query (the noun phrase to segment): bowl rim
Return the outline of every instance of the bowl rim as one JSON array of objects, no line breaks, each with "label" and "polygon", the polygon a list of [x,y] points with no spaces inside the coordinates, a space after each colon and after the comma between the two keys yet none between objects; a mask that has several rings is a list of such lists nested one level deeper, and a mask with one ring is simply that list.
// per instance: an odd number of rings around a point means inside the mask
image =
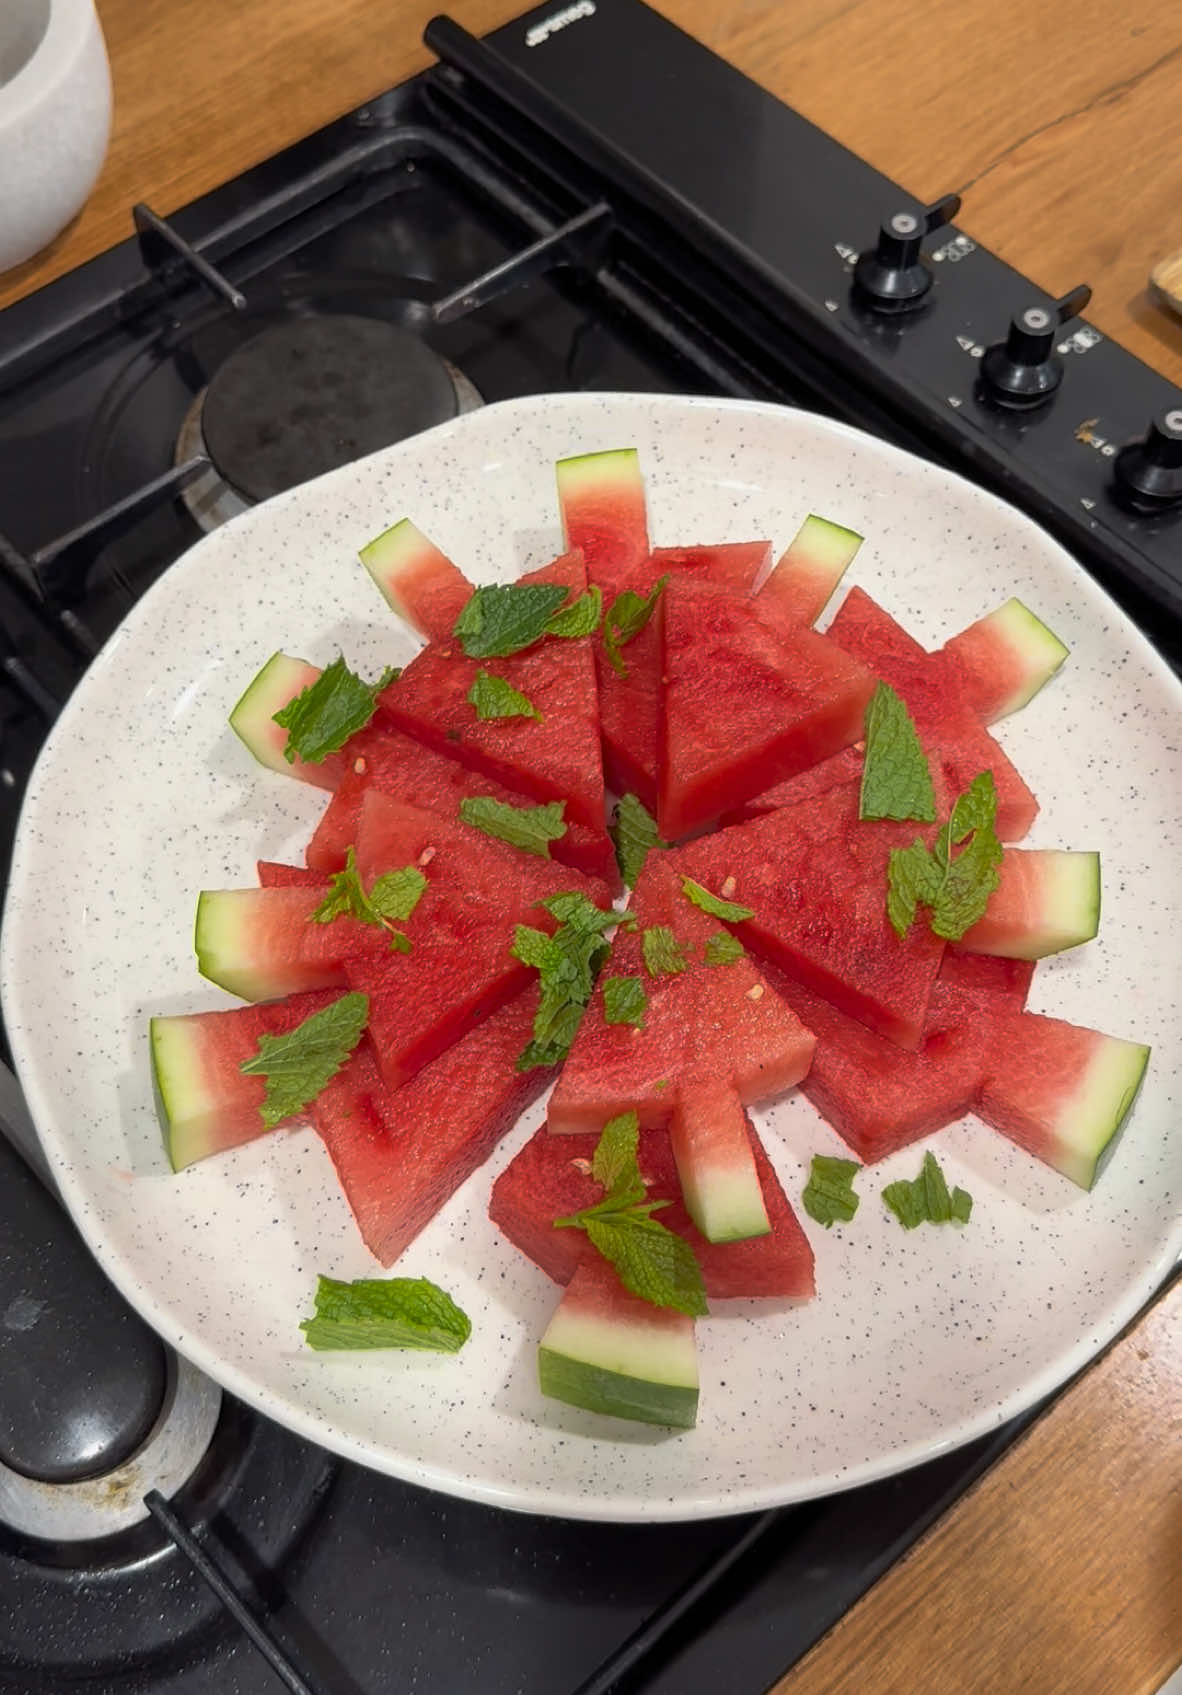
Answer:
[{"label": "bowl rim", "polygon": [[0,130],[7,123],[21,119],[61,88],[86,50],[95,32],[102,33],[93,0],[48,0],[48,20],[39,41],[28,58],[10,81],[0,85]]}]

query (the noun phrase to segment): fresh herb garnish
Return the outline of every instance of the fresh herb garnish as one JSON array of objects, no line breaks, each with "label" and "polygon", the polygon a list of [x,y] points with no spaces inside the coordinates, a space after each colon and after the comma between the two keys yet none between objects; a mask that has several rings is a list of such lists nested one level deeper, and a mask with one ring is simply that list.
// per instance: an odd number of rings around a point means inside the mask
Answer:
[{"label": "fresh herb garnish", "polygon": [[560,584],[522,583],[507,586],[493,585],[477,588],[463,608],[452,630],[469,658],[503,657],[530,647],[547,635],[566,639],[590,635],[599,625],[602,606],[602,591],[596,586],[565,605],[570,591]]},{"label": "fresh herb garnish", "polygon": [[329,892],[309,916],[312,921],[326,923],[342,915],[350,916],[362,922],[385,927],[390,932],[391,948],[408,954],[412,948],[411,940],[394,926],[412,915],[427,885],[427,879],[417,867],[409,866],[390,871],[377,878],[367,894],[356,869],[354,847],[347,848],[345,869],[331,876]]},{"label": "fresh herb garnish", "polygon": [[861,1167],[857,1162],[840,1158],[818,1155],[813,1157],[808,1183],[802,1193],[802,1202],[810,1217],[828,1228],[835,1222],[849,1222],[854,1217],[861,1200],[852,1187],[852,1180]]},{"label": "fresh herb garnish", "polygon": [[321,1276],[317,1285],[314,1316],[299,1325],[309,1346],[319,1350],[343,1350],[397,1348],[456,1353],[472,1333],[470,1320],[447,1293],[425,1278],[359,1279],[349,1283]]},{"label": "fresh herb garnish", "polygon": [[609,661],[620,676],[626,677],[628,673],[620,649],[637,636],[649,622],[668,579],[664,574],[654,585],[647,596],[640,595],[631,590],[625,590],[612,601],[604,619],[603,642]]},{"label": "fresh herb garnish", "polygon": [[518,924],[511,952],[517,958],[539,972],[540,1001],[533,1028],[533,1037],[515,1065],[519,1071],[559,1064],[567,1053],[592,992],[597,974],[610,951],[603,933],[622,921],[618,913],[598,909],[582,892],[572,891],[547,898],[542,904],[559,925],[553,936],[533,927]]},{"label": "fresh herb garnish", "polygon": [[[888,868],[887,914],[898,937],[906,937],[920,904],[928,908],[932,933],[946,940],[957,941],[984,915],[990,896],[998,886],[1003,850],[994,828],[997,798],[991,771],[980,773],[957,800],[950,816],[930,850],[918,839],[907,848],[891,850]],[[952,850],[968,836],[968,844],[954,858]]]},{"label": "fresh herb garnish", "polygon": [[893,819],[931,822],[935,820],[935,797],[928,763],[908,708],[898,694],[886,684],[879,681],[865,714],[865,749],[858,816],[863,820]]},{"label": "fresh herb garnish", "polygon": [[684,876],[681,885],[683,894],[697,907],[709,915],[727,922],[740,922],[754,917],[753,910],[717,896],[693,879]]},{"label": "fresh herb garnish", "polygon": [[606,1190],[603,1199],[580,1212],[555,1220],[555,1228],[582,1228],[600,1254],[611,1263],[626,1290],[651,1303],[697,1317],[708,1311],[700,1267],[688,1243],[651,1216],[666,1205],[667,1201],[645,1202],[645,1186],[637,1161],[639,1123],[635,1111],[620,1114],[605,1125],[592,1161],[592,1177]]},{"label": "fresh herb garnish", "polygon": [[297,756],[306,763],[317,763],[341,748],[347,740],[370,722],[376,708],[376,697],[399,673],[389,667],[375,683],[368,684],[348,668],[342,656],[338,656],[315,680],[273,715],[273,721],[289,732],[283,755],[292,764]]},{"label": "fresh herb garnish", "polygon": [[686,968],[686,957],[685,950],[668,926],[658,925],[645,928],[642,933],[642,948],[644,963],[648,975],[654,978],[683,972]]},{"label": "fresh herb garnish", "polygon": [[587,591],[552,615],[546,625],[544,634],[567,639],[575,639],[591,635],[599,626],[602,614],[602,589],[597,585],[592,585]]},{"label": "fresh herb garnish", "polygon": [[257,1053],[239,1066],[243,1074],[265,1076],[265,1095],[260,1110],[264,1124],[269,1130],[300,1111],[316,1098],[343,1066],[360,1039],[368,1020],[369,1000],[363,993],[346,993],[281,1036],[265,1033],[259,1037]]},{"label": "fresh herb garnish", "polygon": [[565,802],[551,802],[544,805],[518,807],[486,797],[465,797],[460,801],[459,816],[463,821],[506,843],[542,857],[550,858],[549,843],[565,836],[567,827],[563,820]]},{"label": "fresh herb garnish", "polygon": [[616,976],[604,980],[603,1005],[605,1022],[609,1024],[627,1024],[642,1028],[649,999],[640,976]]},{"label": "fresh herb garnish", "polygon": [[919,1177],[913,1180],[898,1180],[886,1186],[882,1192],[883,1202],[895,1215],[904,1228],[910,1230],[925,1222],[936,1224],[950,1222],[967,1223],[972,1215],[972,1196],[958,1185],[950,1193],[942,1171],[931,1151],[925,1154]]},{"label": "fresh herb garnish", "polygon": [[722,966],[736,963],[745,956],[745,950],[741,942],[730,932],[723,930],[714,933],[706,939],[704,950],[704,961],[707,966]]},{"label": "fresh herb garnish", "polygon": [[501,677],[478,670],[466,698],[474,708],[479,720],[501,719],[515,717],[529,717],[540,721],[542,716],[528,699]]},{"label": "fresh herb garnish", "polygon": [[634,887],[650,850],[669,846],[660,837],[656,822],[635,795],[628,793],[621,798],[614,809],[611,833],[622,878],[629,887]]}]

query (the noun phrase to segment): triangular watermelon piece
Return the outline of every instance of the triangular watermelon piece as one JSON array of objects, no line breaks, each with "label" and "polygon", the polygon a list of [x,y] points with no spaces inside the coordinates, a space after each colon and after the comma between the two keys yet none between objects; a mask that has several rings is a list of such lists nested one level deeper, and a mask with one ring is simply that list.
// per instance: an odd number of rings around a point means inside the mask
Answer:
[{"label": "triangular watermelon piece", "polygon": [[904,1047],[915,1049],[921,1040],[930,995],[945,945],[924,924],[914,923],[904,940],[897,937],[886,916],[887,864],[890,848],[907,846],[921,831],[914,823],[859,822],[857,787],[843,788],[692,841],[668,856],[678,874],[690,876],[715,895],[753,910],[752,919],[731,926],[745,944],[850,1016]]},{"label": "triangular watermelon piece", "polygon": [[697,584],[671,581],[664,594],[662,609],[664,700],[663,757],[657,817],[662,834],[671,840],[704,826],[772,785],[823,760],[862,737],[866,705],[876,683],[871,673],[824,636],[808,628],[761,616],[758,596],[747,600]]},{"label": "triangular watermelon piece", "polygon": [[[327,878],[320,871],[305,867],[287,865],[282,863],[260,860],[255,863],[259,882],[262,888],[327,888]],[[340,864],[344,864],[343,854]]]},{"label": "triangular watermelon piece", "polygon": [[539,1068],[523,1073],[515,1070],[515,1060],[531,1038],[538,992],[528,989],[439,1056],[396,1091],[386,1086],[369,1043],[363,1045],[312,1106],[311,1119],[326,1145],[367,1247],[383,1266],[392,1264],[461,1184],[489,1155],[523,1110],[549,1082],[550,1072]]},{"label": "triangular watermelon piece", "polygon": [[528,855],[464,827],[369,790],[362,805],[356,847],[357,869],[367,889],[381,873],[405,866],[419,867],[428,884],[410,919],[401,927],[414,945],[411,953],[385,950],[346,968],[349,986],[371,996],[369,1031],[386,1085],[395,1089],[526,987],[532,972],[510,953],[518,922],[547,928],[551,921],[536,903],[563,890],[578,888],[604,909],[611,904],[606,887],[541,857]]},{"label": "triangular watermelon piece", "polygon": [[[347,756],[344,774],[306,850],[307,865],[322,873],[342,868],[347,847],[355,841],[362,800],[369,788],[456,822],[461,799],[473,796],[492,798],[508,805],[529,806],[535,799],[439,754],[385,722],[377,722],[351,739],[344,750]],[[589,876],[600,877],[616,888],[618,875],[613,846],[601,822],[597,828],[568,821],[565,835],[550,844],[553,857]]]},{"label": "triangular watermelon piece", "polygon": [[[441,754],[539,801],[564,800],[567,820],[602,830],[605,817],[598,703],[590,638],[545,638],[532,647],[503,658],[469,659],[455,639],[431,642],[378,699],[380,708],[397,728]],[[527,698],[542,718],[524,717],[481,720],[467,698],[478,670],[502,678]],[[587,580],[581,554],[573,552],[521,578],[520,582],[563,584],[575,598],[586,590]]]},{"label": "triangular watermelon piece", "polygon": [[[650,1200],[668,1200],[671,1204],[657,1214],[663,1224],[689,1241],[702,1270],[706,1293],[712,1299],[751,1297],[810,1297],[815,1291],[813,1252],[758,1137],[748,1121],[745,1126],[770,1226],[769,1234],[719,1245],[708,1242],[693,1224],[683,1200],[670,1138],[664,1130],[642,1130],[637,1158]],[[582,1231],[553,1228],[553,1219],[576,1212],[600,1200],[602,1191],[589,1174],[598,1134],[555,1135],[543,1128],[527,1143],[494,1183],[488,1216],[514,1244],[556,1282],[567,1283],[581,1262],[597,1254]]]},{"label": "triangular watermelon piece", "polygon": [[[812,1037],[744,957],[724,966],[707,964],[707,944],[720,927],[686,899],[659,854],[652,854],[639,880],[629,911],[636,925],[617,930],[610,956],[558,1080],[547,1113],[551,1131],[599,1130],[614,1113],[634,1108],[644,1126],[669,1125],[686,1203],[699,1228],[712,1241],[741,1239],[769,1229],[741,1105],[777,1094],[797,1083],[807,1069],[813,1046]],[[642,1027],[608,1022],[605,1006],[606,985],[619,976],[639,978],[648,997]],[[645,953],[645,933],[655,926],[672,933],[684,969],[652,975]]]},{"label": "triangular watermelon piece", "polygon": [[560,460],[556,466],[558,497],[566,548],[582,551],[590,581],[599,584],[608,600],[628,584],[628,573],[645,559],[649,551],[645,490],[635,447],[592,453]]}]

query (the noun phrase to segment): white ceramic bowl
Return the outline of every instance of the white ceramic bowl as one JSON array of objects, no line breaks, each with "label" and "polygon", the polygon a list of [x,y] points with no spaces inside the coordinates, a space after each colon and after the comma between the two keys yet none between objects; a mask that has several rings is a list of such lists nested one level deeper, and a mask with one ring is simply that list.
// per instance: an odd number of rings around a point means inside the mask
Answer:
[{"label": "white ceramic bowl", "polygon": [[81,209],[95,184],[105,156],[110,133],[112,102],[110,73],[103,38],[93,0],[0,0],[0,273],[22,263],[48,245]]}]

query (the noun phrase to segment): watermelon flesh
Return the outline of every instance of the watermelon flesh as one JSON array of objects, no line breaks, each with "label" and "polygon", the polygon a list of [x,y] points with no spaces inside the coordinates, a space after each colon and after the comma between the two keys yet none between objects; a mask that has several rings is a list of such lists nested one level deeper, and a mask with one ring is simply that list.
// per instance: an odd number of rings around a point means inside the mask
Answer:
[{"label": "watermelon flesh", "polygon": [[956,946],[966,953],[988,954],[1033,961],[1092,940],[1098,932],[1101,900],[1099,854],[1088,852],[1008,848],[1002,858],[999,886],[990,897],[983,917],[966,931]]},{"label": "watermelon flesh", "polygon": [[603,588],[606,599],[629,585],[628,575],[649,553],[645,491],[636,448],[626,448],[561,459],[556,466],[558,499],[566,548],[581,551],[590,580]]},{"label": "watermelon flesh", "polygon": [[516,1072],[515,1060],[531,1038],[538,993],[531,988],[477,1027],[394,1091],[386,1086],[369,1044],[363,1044],[310,1108],[312,1122],[325,1143],[367,1248],[382,1265],[391,1265],[468,1176],[488,1158],[501,1137],[550,1079],[547,1071]]},{"label": "watermelon flesh", "polygon": [[262,1075],[243,1075],[241,1065],[256,1055],[261,1035],[283,1035],[338,998],[330,993],[313,993],[269,1004],[179,1016],[153,1018],[150,1022],[150,1043],[156,1099],[167,1154],[175,1172],[205,1157],[225,1151],[268,1133],[261,1115],[267,1085]]},{"label": "watermelon flesh", "polygon": [[[455,640],[434,640],[379,697],[379,708],[396,727],[439,753],[539,801],[564,800],[566,820],[602,830],[605,813],[598,703],[590,638],[565,639],[549,638],[505,658],[470,660]],[[523,717],[480,720],[467,697],[478,670],[501,677],[530,701],[542,718]],[[586,590],[587,578],[581,555],[575,551],[520,579],[524,583],[561,584],[576,598]]]},{"label": "watermelon flesh", "polygon": [[327,880],[323,874],[307,867],[291,866],[282,863],[260,860],[255,863],[260,886],[264,888],[314,888],[327,889]]},{"label": "watermelon flesh", "polygon": [[[723,1244],[712,1244],[696,1228],[684,1202],[669,1133],[658,1129],[640,1131],[638,1162],[650,1199],[671,1202],[657,1215],[662,1223],[689,1242],[701,1268],[708,1298],[808,1298],[815,1293],[814,1260],[810,1246],[758,1136],[748,1120],[745,1126],[770,1226],[769,1233]],[[600,1257],[583,1231],[554,1228],[553,1219],[575,1213],[602,1199],[602,1190],[589,1173],[599,1131],[557,1136],[543,1127],[531,1138],[494,1182],[488,1216],[511,1242],[556,1282],[567,1283],[583,1261]]]},{"label": "watermelon flesh", "polygon": [[932,658],[962,702],[988,724],[1021,709],[1056,674],[1068,656],[1069,650],[1020,600],[1013,598],[945,643]]},{"label": "watermelon flesh", "polygon": [[666,588],[661,609],[664,692],[663,754],[657,816],[662,835],[670,841],[708,824],[780,780],[788,778],[858,740],[863,734],[865,709],[876,683],[869,669],[808,627],[768,621],[760,614],[760,595],[748,601],[701,585],[673,581]]},{"label": "watermelon flesh", "polygon": [[[344,866],[346,849],[355,841],[363,797],[370,788],[397,800],[435,813],[456,823],[461,799],[472,796],[487,797],[515,806],[533,805],[533,799],[430,749],[387,724],[374,724],[347,743],[348,765],[306,851],[307,865],[322,874]],[[553,857],[589,876],[602,878],[615,888],[619,879],[613,847],[601,820],[597,828],[568,822],[565,835],[550,844]]]},{"label": "watermelon flesh", "polygon": [[392,610],[429,640],[447,640],[474,587],[465,576],[410,520],[403,519],[366,545],[360,552],[362,562]]},{"label": "watermelon flesh", "polygon": [[672,1310],[655,1306],[626,1291],[609,1265],[587,1263],[577,1270],[537,1348],[539,1387],[544,1395],[596,1413],[675,1428],[690,1428],[696,1423],[699,1384],[693,1319]]},{"label": "watermelon flesh", "polygon": [[389,940],[381,929],[344,915],[322,924],[311,917],[324,895],[323,887],[272,887],[204,892],[199,896],[195,929],[195,949],[200,973],[215,984],[246,1000],[263,1001],[314,989],[345,985],[347,960],[388,950]]},{"label": "watermelon flesh", "polygon": [[274,715],[320,678],[321,669],[301,659],[277,652],[265,664],[240,698],[230,715],[229,725],[259,763],[274,771],[329,790],[335,789],[345,771],[344,753],[329,754],[320,762],[306,762],[298,757],[289,762],[286,757],[288,731],[274,722]]},{"label": "watermelon flesh", "polygon": [[887,860],[892,847],[907,846],[920,830],[914,823],[858,822],[858,790],[851,785],[688,842],[666,857],[679,875],[691,877],[715,895],[753,910],[753,918],[731,926],[744,944],[849,1016],[905,1048],[919,1046],[944,945],[923,923],[915,923],[903,940],[896,936],[886,917]]}]

